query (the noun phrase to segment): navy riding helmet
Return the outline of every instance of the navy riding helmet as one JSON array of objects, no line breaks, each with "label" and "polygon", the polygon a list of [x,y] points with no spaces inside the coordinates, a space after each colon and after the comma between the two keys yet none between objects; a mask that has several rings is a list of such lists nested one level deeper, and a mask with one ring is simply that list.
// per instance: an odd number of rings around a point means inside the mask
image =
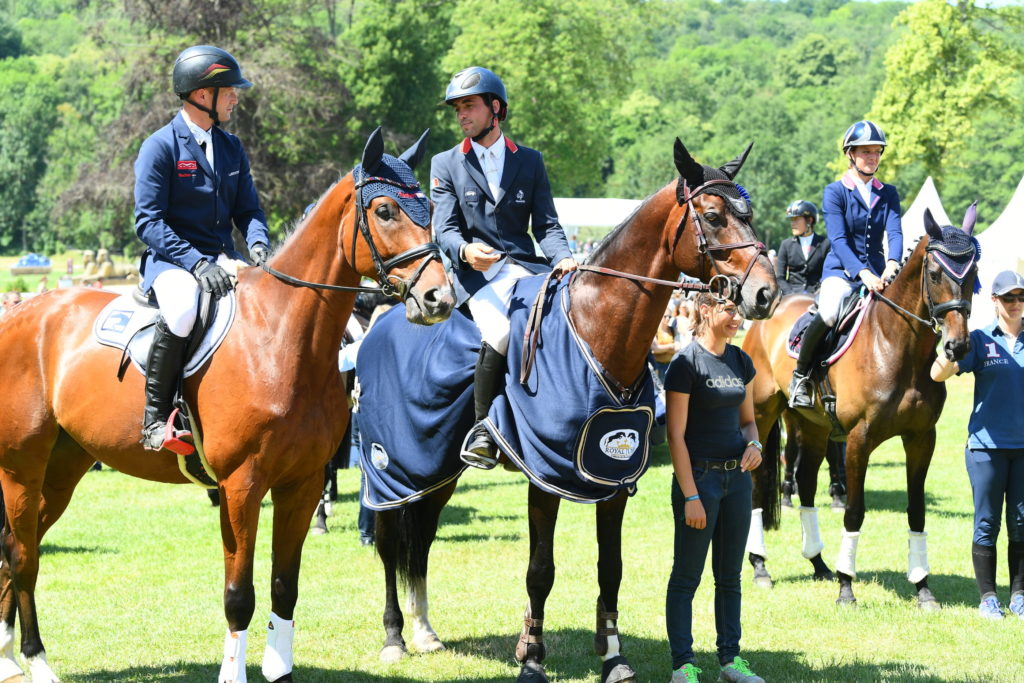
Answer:
[{"label": "navy riding helmet", "polygon": [[848,128],[843,138],[842,147],[845,154],[852,147],[858,146],[879,145],[884,149],[887,144],[885,135],[881,128],[876,124],[867,120],[862,120],[855,123]]},{"label": "navy riding helmet", "polygon": [[445,104],[450,104],[457,99],[473,95],[481,95],[490,107],[490,97],[498,99],[502,105],[497,115],[500,122],[507,117],[508,101],[505,86],[499,77],[493,72],[488,69],[477,66],[472,66],[455,73],[447,87],[444,100]]}]

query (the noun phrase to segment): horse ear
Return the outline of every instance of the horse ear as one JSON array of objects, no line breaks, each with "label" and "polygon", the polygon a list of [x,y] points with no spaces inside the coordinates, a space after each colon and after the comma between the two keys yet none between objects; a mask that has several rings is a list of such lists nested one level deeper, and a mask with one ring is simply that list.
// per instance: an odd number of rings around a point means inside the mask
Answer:
[{"label": "horse ear", "polygon": [[925,230],[931,239],[940,240],[942,239],[942,230],[935,220],[929,208],[925,208],[924,215],[924,220]]},{"label": "horse ear", "polygon": [[962,225],[962,229],[967,235],[972,235],[976,224],[977,214],[977,200],[975,200],[966,211]]},{"label": "horse ear", "polygon": [[380,162],[382,158],[384,150],[384,145],[381,127],[378,126],[369,137],[364,149],[361,162],[363,173],[372,173]]},{"label": "horse ear", "polygon": [[425,142],[429,136],[430,130],[428,127],[415,143],[398,157],[412,169],[415,169],[424,156],[426,151],[426,147]]},{"label": "horse ear", "polygon": [[738,157],[722,166],[720,170],[728,176],[730,180],[734,179],[743,165],[746,159],[749,154],[754,143],[752,141],[743,152]]},{"label": "horse ear", "polygon": [[704,183],[704,174],[703,167],[694,160],[679,138],[677,137],[675,141],[674,150],[674,159],[675,165],[679,173],[690,187],[696,187]]}]

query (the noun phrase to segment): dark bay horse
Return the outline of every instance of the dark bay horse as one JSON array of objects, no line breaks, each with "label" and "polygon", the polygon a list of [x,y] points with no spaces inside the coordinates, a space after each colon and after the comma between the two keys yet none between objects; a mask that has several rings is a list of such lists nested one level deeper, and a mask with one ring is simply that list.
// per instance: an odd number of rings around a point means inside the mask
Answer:
[{"label": "dark bay horse", "polygon": [[[936,441],[935,427],[946,397],[945,385],[932,381],[929,375],[941,329],[942,352],[952,360],[962,358],[969,348],[968,320],[977,274],[977,246],[972,237],[976,213],[973,205],[966,214],[962,229],[938,226],[928,210],[924,217],[926,233],[906,259],[897,277],[883,290],[888,303],[873,295],[858,333],[844,355],[828,369],[828,377],[836,392],[838,420],[847,434],[845,526],[837,562],[840,583],[839,604],[856,602],[852,589],[857,546],[865,513],[864,489],[869,456],[883,441],[899,435],[906,455],[909,537],[908,580],[915,585],[918,606],[933,610],[940,606],[928,585],[924,484]],[[795,362],[785,351],[791,326],[812,304],[810,297],[786,297],[772,319],[753,324],[742,345],[753,360],[757,373],[753,385],[757,424],[762,438],[771,433],[785,409],[795,428],[789,428],[789,439],[798,439],[802,457],[796,473],[804,541],[803,555],[812,562],[816,578],[829,578],[832,574],[821,558],[822,544],[813,502],[818,474],[832,427],[817,396],[815,409],[790,410],[786,394]],[[764,509],[764,528],[774,528],[778,522],[778,454],[765,453],[765,463],[754,472],[754,507]],[[767,577],[763,552],[750,552],[758,580]],[[753,538],[747,549],[760,545]]]},{"label": "dark bay horse", "polygon": [[[200,421],[206,454],[218,480],[225,571],[224,606],[228,629],[219,681],[245,681],[245,637],[254,612],[253,561],[261,502],[269,490],[274,508],[271,580],[272,611],[283,622],[268,632],[263,671],[268,680],[291,681],[293,616],[303,542],[323,484],[323,468],[345,431],[349,413],[338,368],[338,351],[356,292],[322,289],[323,285],[354,288],[364,274],[398,290],[406,301],[408,320],[426,325],[447,318],[455,301],[429,230],[415,225],[390,196],[378,196],[363,207],[361,186],[350,172],[329,189],[270,261],[271,269],[318,284],[318,289],[289,285],[254,267],[238,273],[236,319],[222,346],[204,368],[184,382],[184,394]],[[21,648],[35,683],[58,681],[46,661],[37,620],[35,590],[42,537],[64,512],[77,483],[96,459],[132,476],[167,483],[186,483],[171,452],[145,452],[139,442],[144,391],[142,375],[130,370],[120,384],[116,376],[121,352],[92,341],[92,323],[112,295],[91,289],[56,290],[23,304],[0,320],[0,470],[5,517],[0,585],[0,680],[21,680],[21,670],[13,658],[14,618],[20,617]],[[369,138],[362,162],[363,176],[386,175],[380,129]],[[412,167],[424,156],[424,137],[398,160]]]},{"label": "dark bay horse", "polygon": [[[756,240],[748,207],[732,182],[751,148],[719,170],[697,164],[677,139],[674,162],[681,176],[647,199],[634,214],[608,236],[570,284],[571,322],[608,374],[622,386],[630,386],[646,372],[649,349],[680,272],[718,283],[746,317],[763,318],[771,314],[777,300],[777,283],[763,244]],[[421,652],[444,649],[427,618],[426,580],[429,550],[436,533],[440,513],[457,486],[454,479],[421,498],[398,508],[377,513],[377,544],[386,572],[385,642],[381,659],[394,660],[405,654],[404,620],[398,598],[397,575],[406,580],[413,619],[413,647]],[[543,631],[546,601],[554,582],[553,540],[561,498],[530,483],[528,498],[530,553],[526,581],[529,603],[514,656],[522,665],[519,681],[547,681],[542,664],[545,654]],[[635,673],[620,652],[617,627],[618,595],[622,572],[621,527],[629,492],[622,489],[595,505],[599,556],[595,652],[603,657],[602,682],[635,681]],[[617,278],[598,272],[603,268],[621,272]],[[727,197],[710,191],[726,187]]]}]

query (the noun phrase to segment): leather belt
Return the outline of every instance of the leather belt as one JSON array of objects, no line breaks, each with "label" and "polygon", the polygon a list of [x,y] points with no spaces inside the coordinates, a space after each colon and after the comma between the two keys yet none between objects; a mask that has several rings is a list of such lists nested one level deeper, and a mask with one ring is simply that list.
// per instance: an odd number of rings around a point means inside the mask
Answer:
[{"label": "leather belt", "polygon": [[692,467],[708,470],[729,471],[737,469],[740,463],[740,459],[730,459],[728,460],[692,460]]}]

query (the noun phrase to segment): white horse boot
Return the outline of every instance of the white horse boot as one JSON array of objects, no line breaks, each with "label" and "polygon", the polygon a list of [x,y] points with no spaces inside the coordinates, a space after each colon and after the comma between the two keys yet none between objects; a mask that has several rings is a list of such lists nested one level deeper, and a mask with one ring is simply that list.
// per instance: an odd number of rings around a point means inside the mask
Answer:
[{"label": "white horse boot", "polygon": [[46,657],[45,652],[40,652],[38,655],[26,658],[30,678],[33,683],[59,683],[59,679],[49,666]]},{"label": "white horse boot", "polygon": [[818,511],[816,507],[811,507],[801,506],[799,509],[803,542],[802,555],[809,560],[821,554],[824,548],[824,544],[821,537],[818,519]]},{"label": "white horse boot", "polygon": [[267,681],[274,682],[292,672],[293,660],[294,620],[284,620],[271,611],[267,632],[267,639],[262,668],[262,672]]},{"label": "white horse boot", "polygon": [[748,533],[748,538],[746,544],[746,552],[752,554],[758,555],[765,558],[767,557],[763,523],[763,508],[754,508],[751,513],[751,521]]},{"label": "white horse boot", "polygon": [[17,676],[22,676],[24,672],[18,664],[14,654],[14,642],[15,638],[14,629],[5,622],[0,627],[0,681],[4,681]]},{"label": "white horse boot", "polygon": [[836,569],[840,572],[854,578],[856,577],[856,555],[859,538],[861,532],[850,532],[844,529],[842,533],[842,538],[836,565]]},{"label": "white horse boot", "polygon": [[920,532],[908,531],[909,536],[908,543],[909,548],[908,555],[908,569],[907,578],[911,583],[916,584],[926,578],[930,572],[927,553],[927,532]]},{"label": "white horse boot", "polygon": [[218,683],[247,683],[245,663],[246,654],[247,630],[233,632],[228,630],[225,637],[224,646],[224,656],[219,676]]}]

